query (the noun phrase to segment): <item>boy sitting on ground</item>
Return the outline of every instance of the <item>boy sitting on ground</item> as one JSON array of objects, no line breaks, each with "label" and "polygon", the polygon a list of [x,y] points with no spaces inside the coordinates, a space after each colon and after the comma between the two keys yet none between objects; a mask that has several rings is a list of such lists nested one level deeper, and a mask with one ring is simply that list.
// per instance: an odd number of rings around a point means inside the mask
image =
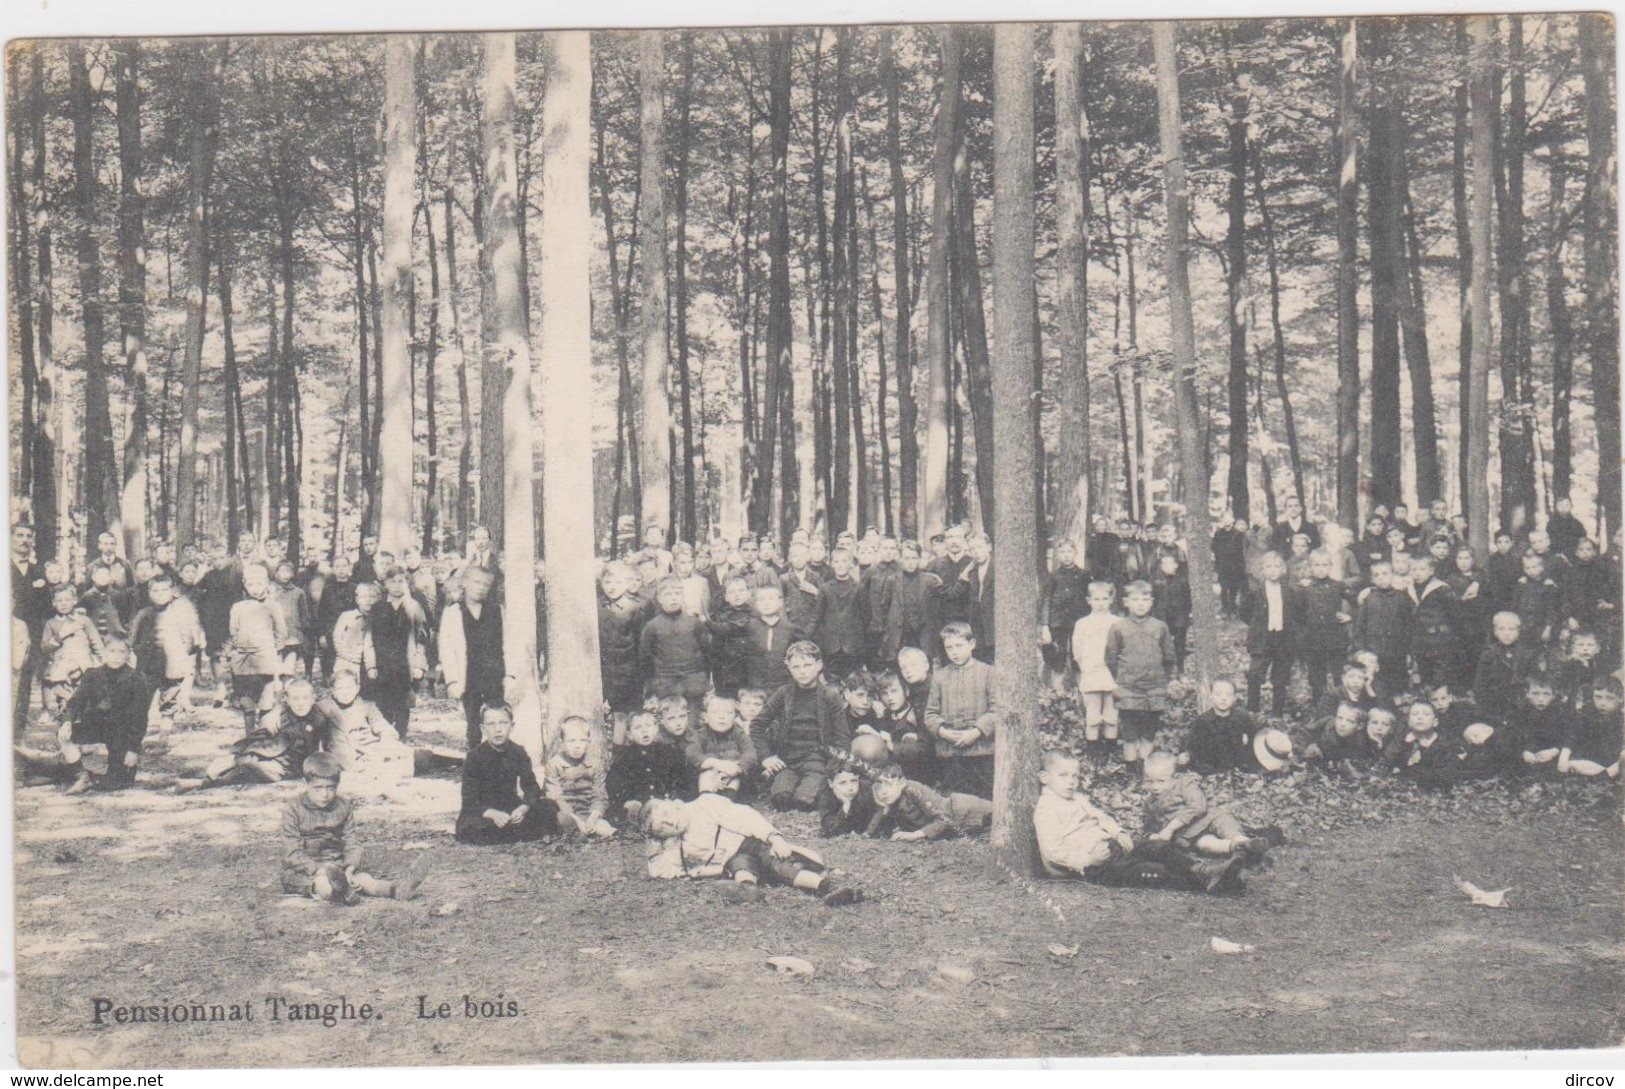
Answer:
[{"label": "boy sitting on ground", "polygon": [[362,782],[367,790],[386,792],[413,774],[413,757],[411,749],[401,741],[397,732],[371,701],[362,697],[360,678],[352,672],[342,671],[335,674],[331,689],[331,702],[326,708],[336,721],[328,748],[352,782]]},{"label": "boy sitting on ground", "polygon": [[318,702],[313,684],[308,677],[299,676],[289,681],[274,712],[262,717],[253,734],[232,744],[232,753],[209,767],[204,779],[181,779],[175,785],[176,794],[207,787],[271,783],[298,778],[302,773],[304,760],[315,752],[327,750],[338,727],[338,710],[330,701]]},{"label": "boy sitting on ground", "polygon": [[831,759],[847,752],[850,743],[844,699],[834,687],[821,683],[822,655],[816,644],[804,640],[793,643],[785,653],[785,666],[792,679],[772,695],[757,721],[756,748],[762,756],[762,772],[769,780],[769,802],[776,809],[813,809],[831,768]]},{"label": "boy sitting on ground", "polygon": [[362,871],[363,850],[350,841],[354,825],[354,805],[350,799],[339,796],[340,766],[330,754],[316,753],[305,759],[302,769],[306,788],[284,805],[281,830],[284,846],[281,881],[284,892],[341,904],[354,904],[362,895],[407,900],[415,898],[422,879],[422,855],[401,881],[382,880]]},{"label": "boy sitting on ground", "polygon": [[880,768],[871,789],[876,809],[866,830],[868,836],[899,841],[931,840],[973,835],[991,824],[992,804],[988,800],[968,793],[952,792],[945,796],[920,783],[908,780],[900,767],[894,764]]},{"label": "boy sitting on ground", "polygon": [[1363,754],[1366,742],[1362,727],[1364,715],[1356,704],[1345,701],[1338,704],[1333,715],[1314,724],[1314,738],[1302,753],[1305,762],[1319,762],[1327,771],[1353,773],[1352,762]]},{"label": "boy sitting on ground", "polygon": [[755,745],[738,718],[736,701],[714,694],[706,698],[703,725],[690,732],[685,752],[688,767],[698,793],[715,792],[738,798],[741,789],[751,783],[758,761]]},{"label": "boy sitting on ground", "polygon": [[1195,777],[1176,773],[1176,758],[1168,752],[1154,751],[1144,760],[1143,783],[1149,794],[1146,805],[1146,827],[1152,830],[1146,839],[1173,843],[1177,847],[1210,856],[1246,855],[1251,858],[1261,858],[1266,844],[1248,837],[1238,820],[1226,808],[1210,806]]},{"label": "boy sitting on ground", "polygon": [[[63,763],[76,774],[68,794],[81,794],[95,786],[113,791],[133,784],[141,746],[147,730],[152,688],[143,674],[129,663],[129,645],[122,636],[111,636],[102,644],[102,664],[86,671],[61,711],[61,724],[58,735]],[[106,774],[96,779],[82,764],[83,748],[100,745],[107,752]]]},{"label": "boy sitting on ground", "polygon": [[1575,718],[1569,735],[1558,757],[1558,772],[1593,777],[1604,775],[1617,780],[1621,772],[1621,714],[1622,694],[1620,680],[1608,676],[1591,689],[1591,706]]},{"label": "boy sitting on ground", "polygon": [[543,797],[528,754],[522,747],[511,742],[513,712],[506,704],[486,704],[481,711],[481,743],[470,751],[463,765],[461,793],[462,803],[455,827],[455,837],[460,842],[479,845],[525,842],[556,836],[560,831],[556,802]]},{"label": "boy sitting on ground", "polygon": [[609,814],[618,822],[629,825],[637,821],[642,807],[653,798],[684,798],[690,794],[692,785],[685,756],[662,737],[657,717],[650,711],[638,711],[631,715],[627,725],[627,744],[616,749],[606,779]]},{"label": "boy sitting on ground", "polygon": [[761,900],[760,884],[765,882],[793,887],[820,897],[826,906],[842,906],[862,900],[862,890],[836,881],[816,853],[790,844],[758,811],[715,794],[707,794],[689,802],[654,800],[644,807],[641,823],[649,840],[647,870],[653,878],[728,878],[742,899]]},{"label": "boy sitting on ground", "polygon": [[1033,820],[1044,871],[1055,877],[1075,877],[1107,886],[1187,889],[1210,892],[1219,891],[1237,881],[1242,858],[1202,859],[1163,840],[1136,844],[1113,817],[1091,804],[1078,790],[1079,760],[1068,752],[1054,750],[1044,753],[1040,774],[1042,789]]},{"label": "boy sitting on ground", "polygon": [[[544,765],[544,794],[558,805],[559,824],[588,835],[606,838],[615,835],[615,828],[603,817],[608,808],[607,782],[599,746],[595,744],[591,725],[582,716],[570,716],[561,721],[559,749]],[[686,722],[686,703],[683,710]]]},{"label": "boy sitting on ground", "polygon": [[1262,725],[1254,715],[1238,706],[1238,693],[1233,682],[1219,678],[1212,683],[1209,690],[1209,708],[1192,722],[1186,744],[1187,762],[1194,771],[1209,773],[1238,769],[1258,770],[1252,747],[1253,738]]}]

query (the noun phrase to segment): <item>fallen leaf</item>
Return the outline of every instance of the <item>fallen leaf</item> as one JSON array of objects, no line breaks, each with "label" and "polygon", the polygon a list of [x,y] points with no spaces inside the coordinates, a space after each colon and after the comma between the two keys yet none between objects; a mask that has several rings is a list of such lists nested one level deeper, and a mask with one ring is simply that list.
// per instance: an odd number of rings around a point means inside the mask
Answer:
[{"label": "fallen leaf", "polygon": [[1251,944],[1243,944],[1234,942],[1215,936],[1210,940],[1210,948],[1214,953],[1227,955],[1234,954],[1245,954],[1255,952],[1257,948]]},{"label": "fallen leaf", "polygon": [[950,982],[960,985],[967,985],[976,979],[976,973],[967,967],[951,964],[938,964],[937,969],[938,976]]},{"label": "fallen leaf", "polygon": [[1058,944],[1050,944],[1047,948],[1050,954],[1058,958],[1072,958],[1078,955],[1080,946],[1075,945],[1070,947]]},{"label": "fallen leaf", "polygon": [[1489,908],[1505,908],[1505,896],[1514,886],[1510,886],[1494,891],[1488,891],[1458,877],[1452,877],[1456,887],[1468,897],[1473,905]]},{"label": "fallen leaf", "polygon": [[438,917],[448,917],[456,914],[459,910],[459,906],[458,902],[452,901],[437,906],[431,909],[430,915]]}]

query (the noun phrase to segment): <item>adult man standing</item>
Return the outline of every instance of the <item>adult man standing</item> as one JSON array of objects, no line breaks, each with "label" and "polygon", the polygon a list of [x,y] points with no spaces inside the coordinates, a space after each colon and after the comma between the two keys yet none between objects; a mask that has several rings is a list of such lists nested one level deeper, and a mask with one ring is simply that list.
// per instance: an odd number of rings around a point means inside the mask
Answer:
[{"label": "adult man standing", "polygon": [[36,651],[42,626],[50,610],[50,590],[46,583],[43,568],[33,558],[35,535],[33,526],[18,522],[11,531],[12,665],[14,699],[13,734],[20,737],[26,724],[33,675],[36,670]]}]

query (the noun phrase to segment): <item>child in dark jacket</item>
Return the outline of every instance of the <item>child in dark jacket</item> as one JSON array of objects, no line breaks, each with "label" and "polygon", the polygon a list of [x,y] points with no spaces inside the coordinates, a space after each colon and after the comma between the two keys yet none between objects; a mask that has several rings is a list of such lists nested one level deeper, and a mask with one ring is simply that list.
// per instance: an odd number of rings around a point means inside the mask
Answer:
[{"label": "child in dark jacket", "polygon": [[1255,712],[1259,710],[1262,684],[1267,675],[1272,691],[1272,709],[1278,715],[1284,712],[1293,658],[1294,642],[1299,632],[1300,618],[1296,589],[1285,582],[1286,564],[1278,552],[1266,552],[1260,560],[1260,579],[1251,586],[1247,600],[1248,622],[1247,650],[1249,658],[1247,678],[1247,709]]},{"label": "child in dark jacket", "polygon": [[645,612],[643,604],[635,592],[638,576],[623,563],[612,563],[607,565],[601,577],[601,593],[599,600],[600,671],[605,701],[617,723],[640,707],[643,699],[643,685],[640,670],[640,638]]},{"label": "child in dark jacket", "polygon": [[1505,724],[1516,711],[1523,694],[1526,680],[1536,663],[1535,653],[1521,642],[1521,622],[1516,613],[1501,611],[1492,618],[1492,641],[1480,654],[1474,673],[1472,690],[1475,705],[1494,724]]},{"label": "child in dark jacket", "polygon": [[1392,562],[1385,560],[1372,564],[1370,576],[1372,585],[1360,592],[1355,608],[1351,635],[1354,647],[1374,653],[1378,657],[1377,683],[1379,696],[1391,697],[1407,685],[1409,672],[1408,659],[1411,621],[1414,605],[1407,590],[1396,585]]},{"label": "child in dark jacket", "polygon": [[606,780],[610,816],[624,825],[636,824],[641,808],[652,798],[682,799],[692,796],[692,782],[684,755],[662,738],[657,717],[653,712],[640,711],[631,715],[627,728],[627,743],[615,751]]},{"label": "child in dark jacket", "polygon": [[710,660],[715,692],[730,699],[736,697],[747,678],[746,662],[750,651],[750,634],[756,615],[751,599],[751,590],[745,579],[734,575],[725,581],[720,607],[714,607],[707,623],[711,650]]},{"label": "child in dark jacket", "polygon": [[1209,691],[1209,709],[1192,721],[1186,744],[1188,763],[1192,770],[1202,773],[1211,773],[1237,769],[1256,770],[1256,763],[1253,753],[1253,738],[1262,725],[1253,715],[1237,706],[1237,690],[1230,680],[1219,679],[1213,682]]},{"label": "child in dark jacket", "polygon": [[709,654],[710,634],[704,622],[697,616],[685,610],[685,590],[681,579],[669,576],[659,584],[656,593],[657,613],[644,624],[639,639],[639,658],[642,675],[645,679],[645,695],[660,697],[681,696],[688,701],[692,720],[698,720],[700,705],[709,685]]},{"label": "child in dark jacket", "polygon": [[1621,683],[1615,678],[1610,676],[1592,688],[1591,706],[1576,717],[1558,759],[1558,772],[1592,777],[1603,776],[1618,780],[1621,773],[1622,730],[1621,708],[1622,700]]},{"label": "child in dark jacket", "polygon": [[[62,709],[59,739],[64,762],[75,771],[75,782],[67,789],[70,794],[85,793],[94,785],[109,790],[120,789],[133,783],[141,745],[146,733],[152,689],[147,677],[129,663],[129,643],[121,636],[111,636],[103,645],[103,663],[85,672],[79,684]],[[97,782],[81,763],[83,746],[103,746],[107,754],[107,772]]]},{"label": "child in dark jacket", "polygon": [[685,749],[685,755],[689,771],[694,780],[696,793],[721,793],[735,799],[753,784],[759,760],[754,743],[745,727],[740,723],[736,701],[713,694],[706,699],[703,724],[690,731]]},{"label": "child in dark jacket", "polygon": [[1424,555],[1411,559],[1411,575],[1415,608],[1411,644],[1411,653],[1419,683],[1425,687],[1455,680],[1460,667],[1461,649],[1457,619],[1458,603],[1454,591],[1437,573],[1434,562],[1430,556]]},{"label": "child in dark jacket", "polygon": [[1154,598],[1153,615],[1164,622],[1169,628],[1173,641],[1178,668],[1182,669],[1186,658],[1186,643],[1190,625],[1192,604],[1188,573],[1175,554],[1165,553],[1158,559],[1158,568],[1151,578]]},{"label": "child in dark jacket", "polygon": [[800,639],[783,611],[783,597],[777,587],[758,587],[754,593],[755,615],[745,632],[744,685],[773,693],[791,682],[791,677],[786,665],[786,655],[791,646]]},{"label": "child in dark jacket", "polygon": [[793,642],[784,655],[784,666],[792,680],[773,693],[756,722],[753,740],[762,759],[762,771],[769,781],[769,802],[775,809],[813,809],[830,771],[833,759],[848,750],[851,739],[846,717],[845,702],[838,690],[821,682],[823,659],[818,647],[809,641]]},{"label": "child in dark jacket", "polygon": [[876,811],[875,802],[870,788],[855,770],[843,768],[834,772],[819,797],[820,831],[824,838],[866,833]]},{"label": "child in dark jacket", "polygon": [[468,753],[462,770],[462,805],[456,821],[455,837],[460,842],[478,845],[524,842],[556,836],[560,832],[557,803],[544,797],[527,752],[510,741],[513,724],[513,713],[505,704],[487,705],[481,711],[482,742]]},{"label": "child in dark jacket", "polygon": [[922,841],[973,835],[991,824],[992,804],[988,800],[971,794],[955,792],[941,794],[922,784],[907,779],[900,766],[890,765],[879,770],[872,788],[875,810],[866,830],[868,836],[899,841]]},{"label": "child in dark jacket", "polygon": [[1365,756],[1368,747],[1364,730],[1364,714],[1358,705],[1346,701],[1339,704],[1332,715],[1314,724],[1314,740],[1304,749],[1303,757],[1306,762],[1318,762],[1328,773],[1351,772],[1355,761]]},{"label": "child in dark jacket", "polygon": [[831,554],[832,577],[821,584],[816,625],[811,634],[825,655],[830,675],[843,677],[864,661],[866,643],[865,626],[866,604],[861,581],[856,573],[853,555],[850,549],[838,546]]},{"label": "child in dark jacket", "polygon": [[1525,682],[1523,698],[1512,719],[1515,742],[1513,746],[1521,755],[1521,761],[1527,768],[1554,767],[1571,729],[1572,713],[1568,705],[1557,697],[1556,684],[1549,674],[1537,670],[1528,676]]},{"label": "child in dark jacket", "polygon": [[1343,582],[1332,577],[1330,557],[1322,550],[1311,554],[1308,564],[1309,578],[1300,586],[1299,595],[1303,618],[1303,630],[1300,642],[1300,654],[1306,666],[1312,701],[1318,704],[1327,689],[1330,680],[1347,657],[1349,630],[1352,619],[1346,598],[1347,589]]}]

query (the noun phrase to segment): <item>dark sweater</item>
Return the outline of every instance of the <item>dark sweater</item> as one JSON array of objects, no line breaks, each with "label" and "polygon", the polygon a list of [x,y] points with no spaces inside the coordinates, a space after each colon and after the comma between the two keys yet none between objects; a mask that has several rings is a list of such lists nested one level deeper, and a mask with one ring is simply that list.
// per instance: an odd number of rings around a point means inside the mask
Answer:
[{"label": "dark sweater", "polygon": [[521,804],[534,808],[541,800],[542,794],[529,757],[522,747],[510,741],[499,749],[482,740],[466,757],[462,778],[462,803],[457,822],[458,832],[485,826],[484,812],[493,809],[510,813]]},{"label": "dark sweater", "polygon": [[762,758],[777,757],[798,772],[827,770],[836,754],[845,754],[850,747],[851,737],[843,698],[833,686],[818,684],[805,690],[792,682],[777,689],[769,699],[754,724],[753,739]]},{"label": "dark sweater", "polygon": [[63,709],[62,718],[72,724],[72,739],[79,744],[105,743],[110,752],[138,752],[147,731],[148,713],[152,692],[151,683],[143,673],[128,664],[116,670],[105,666],[95,667],[85,672],[78,687]]},{"label": "dark sweater", "polygon": [[707,672],[710,636],[705,624],[697,617],[680,612],[676,614],[658,613],[644,624],[639,641],[639,654],[645,679],[679,679]]},{"label": "dark sweater", "polygon": [[1259,727],[1257,720],[1245,710],[1235,706],[1226,717],[1210,710],[1197,717],[1191,725],[1186,747],[1190,754],[1192,770],[1214,772],[1255,766],[1252,750],[1252,740]]},{"label": "dark sweater", "polygon": [[606,780],[606,791],[611,816],[619,817],[628,801],[644,802],[654,798],[683,798],[691,796],[691,776],[683,755],[669,743],[658,740],[647,746],[629,745],[615,751]]},{"label": "dark sweater", "polygon": [[865,834],[876,813],[876,806],[868,784],[860,785],[858,792],[848,808],[844,809],[827,782],[818,798],[821,836],[828,838],[851,834]]}]

